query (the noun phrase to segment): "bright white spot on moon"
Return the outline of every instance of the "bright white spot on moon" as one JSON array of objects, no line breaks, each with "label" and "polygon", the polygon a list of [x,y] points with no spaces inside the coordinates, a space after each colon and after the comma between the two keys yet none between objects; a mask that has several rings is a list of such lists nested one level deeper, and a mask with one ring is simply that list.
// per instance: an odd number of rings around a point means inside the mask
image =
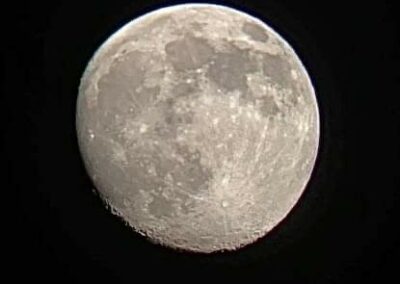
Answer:
[{"label": "bright white spot on moon", "polygon": [[140,133],[145,133],[147,130],[148,126],[146,124],[142,124],[140,127],[140,131],[139,129]]},{"label": "bright white spot on moon", "polygon": [[206,253],[222,250],[236,250],[264,236],[285,218],[300,198],[310,177],[316,158],[319,140],[319,116],[315,93],[307,73],[296,53],[284,39],[268,26],[252,16],[227,7],[205,4],[186,4],[157,10],[132,21],[111,36],[98,50],[89,63],[82,77],[77,105],[77,129],[80,149],[83,155],[86,168],[97,190],[110,207],[136,231],[148,237],[151,241],[173,248]]},{"label": "bright white spot on moon", "polygon": [[296,71],[292,69],[291,71],[291,75],[293,79],[297,80],[298,79],[298,75]]}]

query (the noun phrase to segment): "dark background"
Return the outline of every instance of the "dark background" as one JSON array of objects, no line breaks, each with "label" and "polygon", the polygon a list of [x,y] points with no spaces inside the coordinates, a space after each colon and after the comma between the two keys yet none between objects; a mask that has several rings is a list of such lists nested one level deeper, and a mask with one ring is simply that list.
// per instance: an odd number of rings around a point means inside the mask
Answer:
[{"label": "dark background", "polygon": [[321,145],[315,171],[304,195],[289,217],[264,239],[236,253],[201,255],[174,252],[150,243],[134,233],[105,209],[98,197],[91,192],[92,185],[84,169],[77,145],[75,129],[75,105],[80,76],[96,48],[113,32],[134,17],[165,5],[180,3],[168,1],[101,0],[61,1],[21,1],[2,7],[3,30],[7,39],[3,44],[4,80],[1,103],[4,131],[2,160],[6,165],[6,177],[1,186],[4,193],[12,193],[14,198],[9,201],[4,198],[9,225],[3,226],[2,235],[12,237],[5,243],[10,252],[5,261],[13,266],[12,279],[54,281],[58,283],[139,282],[139,274],[150,280],[160,276],[163,282],[181,278],[190,281],[219,274],[225,277],[259,277],[268,283],[283,282],[306,283],[339,283],[387,280],[396,275],[396,261],[399,257],[398,212],[399,191],[398,119],[399,73],[399,28],[394,1],[227,1],[213,2],[236,7],[260,18],[276,29],[295,48],[310,74],[316,89],[321,115]]}]

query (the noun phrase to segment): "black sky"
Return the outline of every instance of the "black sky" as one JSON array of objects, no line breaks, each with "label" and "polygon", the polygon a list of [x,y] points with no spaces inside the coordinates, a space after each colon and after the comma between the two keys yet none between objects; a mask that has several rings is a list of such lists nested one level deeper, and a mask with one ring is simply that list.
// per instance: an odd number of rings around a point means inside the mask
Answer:
[{"label": "black sky", "polygon": [[22,1],[4,7],[2,20],[7,40],[3,54],[4,80],[1,102],[3,121],[3,160],[6,165],[6,177],[2,185],[3,192],[13,192],[12,202],[4,200],[8,213],[6,217],[10,225],[3,229],[4,234],[13,233],[6,244],[10,251],[8,261],[16,269],[12,277],[33,280],[51,280],[60,283],[100,282],[119,283],[135,282],[133,275],[146,273],[148,281],[160,276],[163,281],[182,278],[221,275],[225,277],[256,277],[268,283],[284,282],[297,283],[340,283],[368,281],[382,281],[396,275],[396,261],[399,256],[398,214],[399,198],[399,104],[399,22],[394,1],[212,1],[243,10],[264,20],[281,34],[296,50],[309,72],[315,86],[321,113],[321,146],[315,171],[301,202],[284,222],[266,238],[238,253],[219,254],[206,256],[176,253],[149,243],[141,237],[134,234],[104,208],[98,197],[91,193],[92,185],[83,167],[77,144],[75,130],[75,105],[80,76],[96,48],[113,32],[134,17],[163,6],[183,2],[161,1],[96,0],[76,1]]}]

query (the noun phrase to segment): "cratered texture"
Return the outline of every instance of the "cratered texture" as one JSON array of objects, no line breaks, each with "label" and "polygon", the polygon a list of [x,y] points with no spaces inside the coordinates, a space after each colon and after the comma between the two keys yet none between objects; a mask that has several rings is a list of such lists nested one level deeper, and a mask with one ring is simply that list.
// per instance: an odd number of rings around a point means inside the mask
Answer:
[{"label": "cratered texture", "polygon": [[173,248],[206,253],[221,250],[233,250],[251,243],[263,236],[283,220],[299,199],[310,177],[317,153],[319,134],[319,115],[313,87],[305,69],[298,57],[286,41],[267,25],[253,17],[233,9],[216,5],[193,4],[173,6],[149,13],[127,24],[111,36],[97,51],[89,63],[81,80],[77,108],[77,125],[79,144],[87,170],[101,196],[108,205],[136,231],[146,236],[152,241]]}]

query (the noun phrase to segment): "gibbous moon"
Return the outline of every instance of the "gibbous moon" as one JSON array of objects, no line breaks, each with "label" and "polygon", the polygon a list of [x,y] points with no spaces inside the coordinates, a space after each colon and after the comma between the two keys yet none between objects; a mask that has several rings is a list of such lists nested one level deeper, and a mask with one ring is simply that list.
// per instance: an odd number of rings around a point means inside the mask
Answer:
[{"label": "gibbous moon", "polygon": [[263,22],[247,14],[224,6],[204,4],[186,4],[160,9],[135,19],[114,33],[95,53],[82,76],[77,105],[77,130],[80,149],[87,170],[100,196],[118,216],[137,232],[148,237],[150,241],[175,249],[206,253],[224,250],[235,250],[251,243],[264,236],[287,216],[299,199],[310,177],[316,158],[319,140],[319,117],[317,103],[313,87],[305,69],[295,52],[283,38]]}]

